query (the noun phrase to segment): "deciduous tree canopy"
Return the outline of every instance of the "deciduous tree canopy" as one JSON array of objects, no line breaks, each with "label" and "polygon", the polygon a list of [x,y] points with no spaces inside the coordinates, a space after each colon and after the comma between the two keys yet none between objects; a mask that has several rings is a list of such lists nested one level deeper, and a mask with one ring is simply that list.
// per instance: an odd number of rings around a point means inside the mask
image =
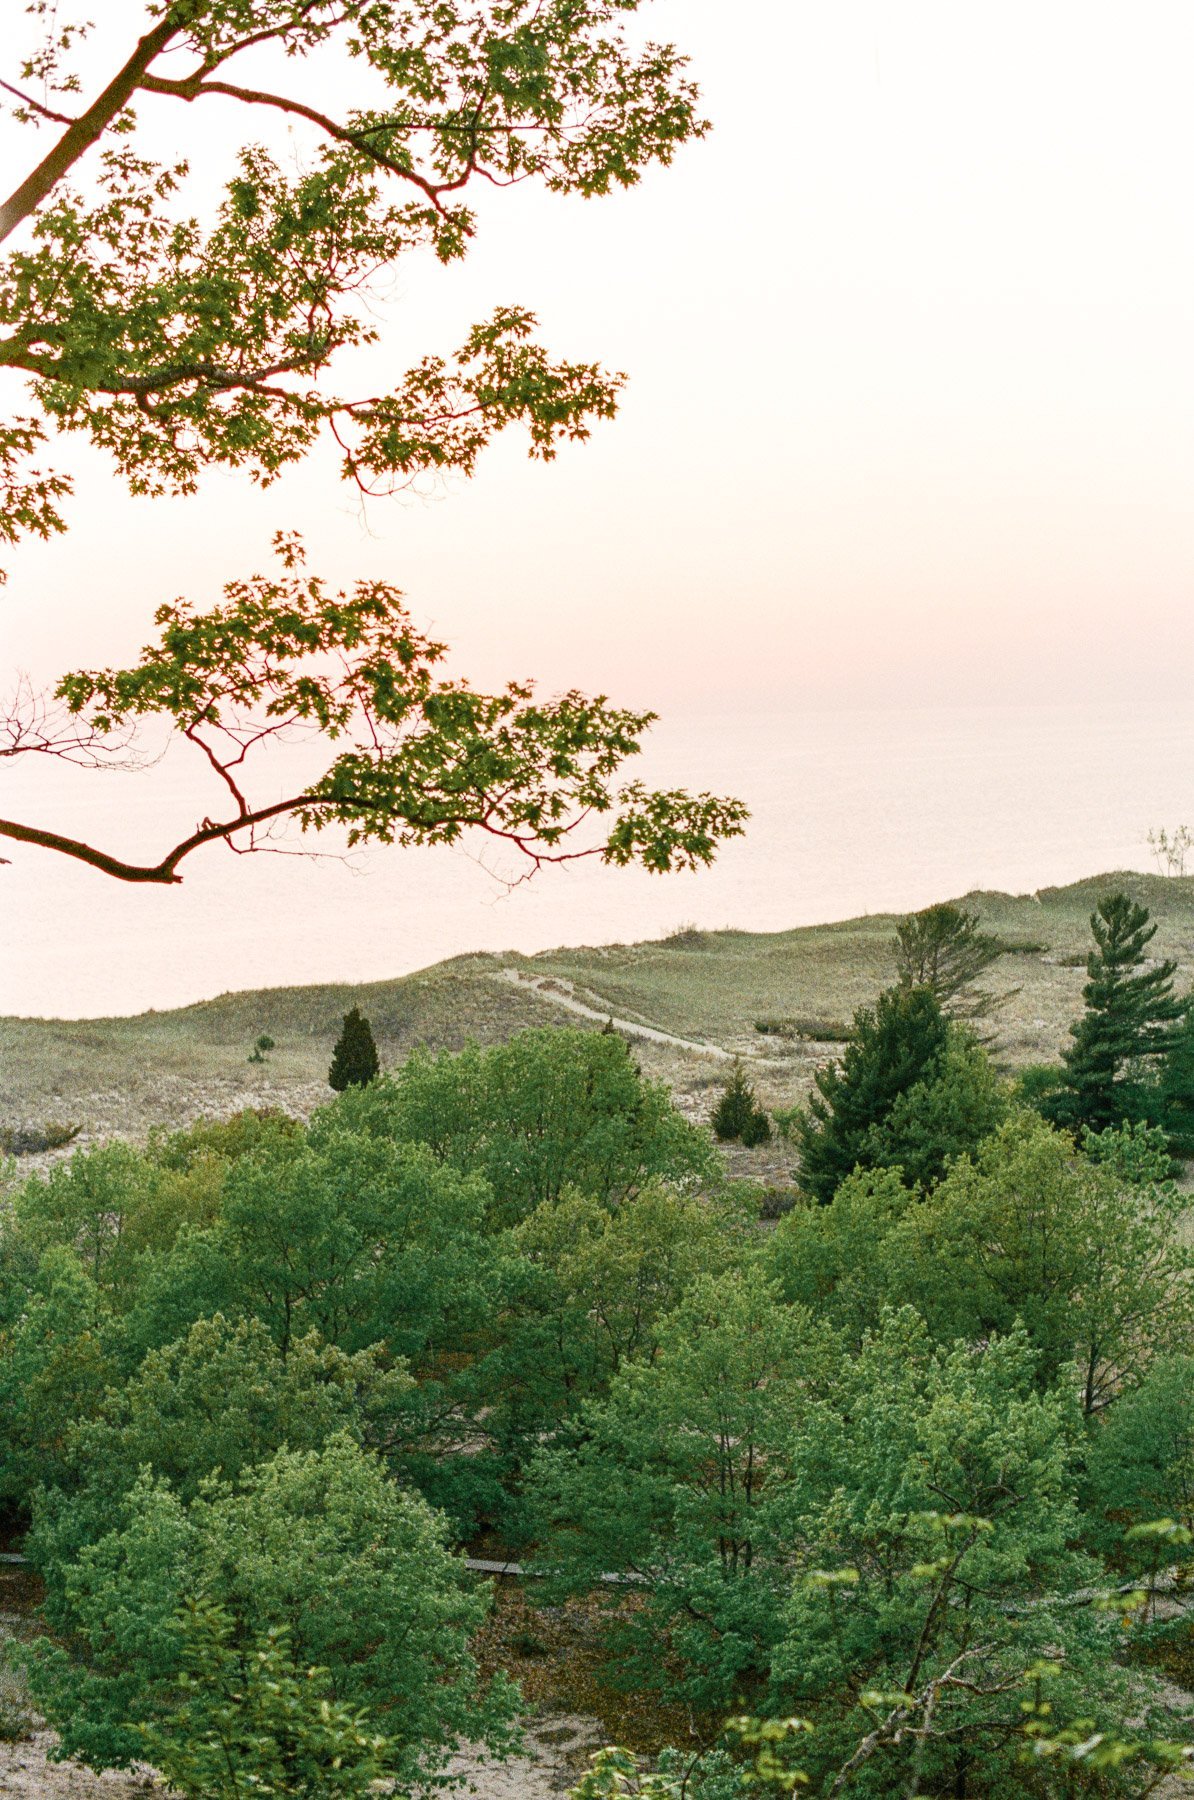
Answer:
[{"label": "deciduous tree canopy", "polygon": [[[372,491],[445,466],[470,470],[483,443],[511,420],[525,423],[536,456],[612,412],[620,379],[589,362],[554,361],[533,336],[535,318],[524,306],[500,306],[455,348],[441,347],[379,392],[332,392],[324,378],[336,353],[378,338],[364,296],[377,277],[422,246],[446,262],[463,255],[476,224],[465,191],[533,180],[556,192],[597,195],[630,183],[704,129],[682,58],[671,46],[632,44],[627,27],[639,0],[382,0],[176,0],[145,6],[139,34],[133,11],[104,10],[96,27],[40,6],[4,87],[17,119],[38,131],[28,170],[0,211],[0,240],[24,230],[0,267],[0,366],[28,379],[34,406],[0,429],[3,537],[60,531],[67,478],[34,465],[48,422],[98,443],[137,492],[191,491],[206,465],[244,466],[265,482],[305,453],[325,426],[337,438],[345,476]],[[193,105],[219,114],[236,157],[220,201],[202,218],[191,215],[186,148]],[[140,153],[139,123],[150,111],[170,111],[181,157],[165,165]],[[252,135],[282,116],[297,129],[306,166],[291,174]],[[340,86],[347,103],[330,111],[325,95]]]}]

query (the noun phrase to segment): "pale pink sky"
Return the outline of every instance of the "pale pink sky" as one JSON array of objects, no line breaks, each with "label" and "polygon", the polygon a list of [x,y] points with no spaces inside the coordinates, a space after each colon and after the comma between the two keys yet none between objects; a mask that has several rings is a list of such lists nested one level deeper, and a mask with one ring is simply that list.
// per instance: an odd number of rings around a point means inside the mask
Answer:
[{"label": "pale pink sky", "polygon": [[[1183,0],[1003,0],[999,7],[912,0],[658,0],[645,24],[688,47],[715,131],[629,194],[590,203],[521,190],[481,198],[481,234],[465,266],[411,262],[377,304],[384,340],[369,356],[371,385],[427,353],[449,350],[498,303],[532,305],[551,351],[630,372],[620,416],[547,467],[529,462],[515,432],[484,455],[474,481],[360,509],[324,451],[264,494],[234,475],[211,475],[195,500],[131,500],[99,456],[72,442],[63,454],[80,481],[67,538],[10,551],[0,609],[5,664],[39,676],[134,656],[161,598],[216,602],[221,581],[262,566],[274,529],[301,525],[315,566],[334,578],[381,575],[404,587],[418,622],[455,646],[457,666],[480,683],[535,674],[548,690],[577,685],[665,712],[648,775],[742,793],[758,810],[752,834],[708,874],[661,883],[599,871],[541,881],[506,904],[471,864],[374,854],[372,887],[337,870],[210,855],[179,890],[141,896],[31,848],[2,871],[9,951],[0,1009],[54,1012],[125,1010],[263,982],[389,975],[459,949],[645,936],[684,919],[764,927],[930,900],[973,884],[1033,885],[1147,860],[1146,827],[1189,819],[1194,481],[1193,9]],[[156,781],[15,770],[6,809],[130,855],[174,841],[180,775],[169,764]],[[167,153],[186,148],[210,191],[243,116],[146,100],[141,115]],[[137,0],[104,0],[102,45],[119,15],[139,27]],[[6,127],[0,159],[23,168],[30,142]],[[1098,704],[1114,698],[1137,708],[1107,724]],[[1004,715],[1049,702],[1073,713]],[[957,735],[975,702],[992,710]]]},{"label": "pale pink sky", "polygon": [[[379,372],[456,343],[468,323],[506,299],[535,306],[551,348],[629,370],[621,417],[547,468],[528,462],[514,432],[484,457],[478,477],[433,499],[373,503],[364,522],[325,454],[263,495],[238,476],[211,476],[195,501],[128,500],[99,458],[70,445],[81,486],[66,540],[10,554],[11,580],[1,599],[8,659],[44,672],[136,651],[155,601],[178,592],[214,599],[219,580],[259,565],[273,528],[301,522],[317,563],[337,574],[383,573],[404,587],[418,616],[458,646],[461,663],[482,680],[527,673],[683,709],[727,696],[813,706],[944,703],[979,688],[992,701],[1187,692],[1194,560],[1194,241],[1188,190],[1194,161],[1194,10],[1183,4],[1018,0],[995,8],[939,3],[666,0],[645,10],[650,32],[687,45],[716,130],[629,195],[589,203],[520,190],[484,199],[481,236],[466,266],[411,262],[380,307],[387,335],[370,359]],[[240,111],[187,111],[145,98],[141,116],[189,152],[209,184]],[[132,0],[111,0],[98,45],[117,15],[142,16]]]}]

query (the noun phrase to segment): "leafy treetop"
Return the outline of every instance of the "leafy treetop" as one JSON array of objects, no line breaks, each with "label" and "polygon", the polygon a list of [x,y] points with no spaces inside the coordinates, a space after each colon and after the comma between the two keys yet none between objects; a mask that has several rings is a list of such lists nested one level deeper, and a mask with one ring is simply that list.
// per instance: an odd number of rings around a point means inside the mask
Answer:
[{"label": "leafy treetop", "polygon": [[[464,190],[536,180],[555,192],[597,195],[634,184],[649,164],[670,162],[679,144],[705,131],[682,57],[669,45],[629,43],[627,27],[641,0],[150,0],[141,35],[122,43],[110,15],[102,24],[96,62],[118,70],[89,101],[71,63],[89,30],[35,0],[35,38],[1,86],[21,124],[53,130],[53,142],[0,208],[0,242],[24,227],[24,236],[0,266],[0,364],[29,378],[36,407],[0,427],[0,538],[59,532],[69,478],[34,464],[46,422],[88,434],[137,492],[191,491],[209,463],[246,467],[263,482],[306,453],[325,425],[341,447],[344,474],[370,492],[442,467],[470,470],[483,443],[511,419],[524,421],[536,456],[612,412],[620,379],[589,363],[553,362],[532,338],[533,314],[507,305],[473,328],[453,357],[428,356],[385,392],[335,394],[321,384],[335,353],[376,340],[361,297],[378,275],[422,245],[446,262],[463,254],[475,224]],[[137,153],[138,106],[176,108],[222,109],[238,164],[211,219],[188,218],[181,200],[187,161],[162,164]],[[307,164],[292,175],[241,131],[281,115],[303,135]],[[346,79],[352,102],[337,112],[325,110],[327,94]]]}]

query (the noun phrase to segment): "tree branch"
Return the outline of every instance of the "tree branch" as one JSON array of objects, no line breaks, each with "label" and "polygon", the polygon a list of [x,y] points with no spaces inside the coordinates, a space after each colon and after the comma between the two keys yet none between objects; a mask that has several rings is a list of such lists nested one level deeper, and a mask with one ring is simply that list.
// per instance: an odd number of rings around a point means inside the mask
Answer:
[{"label": "tree branch", "polygon": [[0,87],[18,99],[23,104],[49,120],[69,126],[76,124],[76,119],[58,112],[46,106],[7,81],[0,79]]},{"label": "tree branch", "polygon": [[[178,865],[196,850],[211,842],[229,841],[240,832],[295,812],[338,805],[334,799],[303,793],[261,808],[246,811],[227,821],[207,821],[171,849],[156,865],[134,865],[78,840],[40,828],[0,818],[0,836],[59,852],[124,882],[169,885],[180,884],[183,877],[177,873]],[[536,850],[534,838],[488,824],[484,816],[463,815],[437,823],[477,829],[518,849],[532,865],[530,873],[545,865],[557,866],[601,854],[606,845],[600,844],[576,851]],[[226,781],[230,780],[216,763],[217,770]]]},{"label": "tree branch", "polygon": [[247,104],[269,107],[304,118],[335,140],[358,150],[387,171],[417,186],[438,210],[442,211],[440,193],[463,185],[462,178],[438,186],[365,141],[369,133],[354,131],[304,103],[272,92],[251,89],[223,81],[197,78],[171,79],[145,74],[138,84],[140,90],[181,99],[189,103],[204,95],[213,94],[235,99]]},{"label": "tree branch", "polygon": [[241,830],[307,806],[318,805],[309,795],[299,795],[226,822],[207,822],[177,845],[156,865],[136,865],[125,862],[81,841],[42,829],[0,819],[0,835],[59,852],[124,882],[171,885],[180,883],[182,878],[176,871],[179,863],[196,849],[207,843],[229,838]]},{"label": "tree branch", "polygon": [[0,243],[38,207],[51,190],[98,139],[131,98],[150,64],[182,28],[173,7],[138,43],[129,59],[89,108],[73,122],[43,160],[0,208]]}]

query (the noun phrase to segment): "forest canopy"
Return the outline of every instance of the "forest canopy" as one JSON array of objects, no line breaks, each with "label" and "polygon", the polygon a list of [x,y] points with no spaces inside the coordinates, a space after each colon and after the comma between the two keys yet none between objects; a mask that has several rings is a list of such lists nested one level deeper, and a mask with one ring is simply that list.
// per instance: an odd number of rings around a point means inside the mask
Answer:
[{"label": "forest canopy", "polygon": [[[1143,1794],[1188,1753],[1189,1721],[1158,1673],[1185,1669],[1192,1492],[1187,1387],[1194,1342],[1194,1275],[1188,1195],[1172,1184],[1160,1135],[1130,1123],[1076,1142],[1005,1093],[1002,1113],[928,1185],[909,1181],[899,1166],[856,1167],[825,1204],[810,1190],[773,1228],[760,1224],[758,1189],[726,1179],[709,1134],[683,1119],[613,1033],[546,1029],[454,1055],[421,1053],[335,1097],[305,1124],[267,1113],[77,1153],[16,1187],[0,1234],[0,1496],[45,1581],[47,1635],[28,1652],[31,1688],[72,1753],[101,1768],[152,1754],[199,1793],[195,1743],[220,1742],[247,1778],[254,1717],[297,1769],[340,1755],[358,1794],[383,1773],[403,1792],[440,1769],[461,1735],[509,1751],[521,1703],[507,1677],[481,1673],[472,1647],[490,1601],[459,1560],[469,1542],[494,1543],[538,1572],[537,1596],[550,1609],[584,1601],[607,1684],[691,1719],[685,1793],[723,1800],[757,1761],[823,1795],[966,1795]],[[612,1750],[580,1791],[600,1795],[617,1772],[672,1800],[682,1791],[671,1751],[650,1771]],[[292,1695],[282,1735],[266,1691]],[[757,1720],[790,1721],[760,1740]]]}]

